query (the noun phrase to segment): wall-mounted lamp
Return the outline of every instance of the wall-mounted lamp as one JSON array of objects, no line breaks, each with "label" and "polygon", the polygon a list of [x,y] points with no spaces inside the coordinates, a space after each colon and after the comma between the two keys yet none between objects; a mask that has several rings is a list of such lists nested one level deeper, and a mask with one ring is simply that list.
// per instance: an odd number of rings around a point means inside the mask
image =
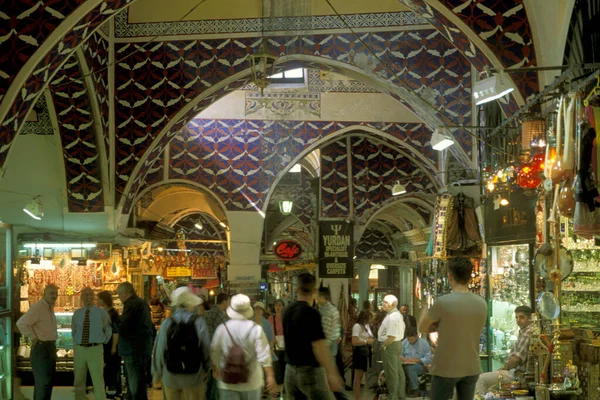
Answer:
[{"label": "wall-mounted lamp", "polygon": [[291,213],[293,206],[293,201],[289,200],[283,200],[279,201],[279,207],[281,214],[285,215],[289,215]]},{"label": "wall-mounted lamp", "polygon": [[198,230],[202,230],[203,228],[203,227],[202,223],[198,222],[196,223],[195,223],[194,227]]},{"label": "wall-mounted lamp", "polygon": [[38,196],[34,198],[32,202],[26,205],[22,210],[32,218],[36,220],[41,220],[44,215],[42,202],[40,196]]},{"label": "wall-mounted lamp", "polygon": [[370,267],[371,270],[384,270],[387,268],[384,265],[380,264],[372,264]]},{"label": "wall-mounted lamp", "polygon": [[515,89],[510,82],[510,81],[505,73],[500,72],[488,78],[475,82],[473,89],[473,97],[476,101],[476,105],[480,105],[495,100],[508,94]]},{"label": "wall-mounted lamp", "polygon": [[275,74],[275,64],[278,58],[267,53],[266,46],[266,40],[264,37],[259,50],[248,57],[250,62],[253,77],[253,81],[257,86],[261,92],[261,96],[264,90],[270,83],[269,77]]},{"label": "wall-mounted lamp", "polygon": [[407,192],[406,187],[399,182],[397,181],[395,185],[393,186],[392,191],[392,196],[395,196],[403,194]]}]

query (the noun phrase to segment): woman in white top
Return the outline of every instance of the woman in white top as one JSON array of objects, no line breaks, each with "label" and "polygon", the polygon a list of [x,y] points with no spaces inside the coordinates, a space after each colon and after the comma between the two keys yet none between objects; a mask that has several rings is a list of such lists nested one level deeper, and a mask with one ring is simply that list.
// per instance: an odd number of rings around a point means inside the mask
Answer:
[{"label": "woman in white top", "polygon": [[371,317],[371,313],[367,310],[362,310],[359,315],[357,321],[352,330],[353,359],[353,369],[355,370],[353,386],[356,400],[361,400],[361,383],[363,376],[371,361],[371,346],[374,342],[374,337],[371,331],[369,324]]}]

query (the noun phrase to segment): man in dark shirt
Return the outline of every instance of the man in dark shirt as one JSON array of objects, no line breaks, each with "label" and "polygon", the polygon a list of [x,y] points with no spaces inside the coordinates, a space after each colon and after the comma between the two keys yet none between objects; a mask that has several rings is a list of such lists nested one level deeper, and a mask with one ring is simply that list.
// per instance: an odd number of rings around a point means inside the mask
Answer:
[{"label": "man in dark shirt", "polygon": [[119,327],[118,352],[124,359],[127,376],[127,400],[147,400],[146,364],[152,352],[155,329],[150,316],[150,309],[147,303],[136,295],[133,285],[127,281],[118,286],[117,294],[123,305],[123,310]]},{"label": "man in dark shirt", "polygon": [[285,374],[285,387],[289,398],[298,399],[334,399],[332,392],[338,392],[343,390],[343,385],[338,372],[333,363],[333,358],[327,344],[321,322],[321,317],[318,311],[311,307],[316,290],[316,279],[312,274],[304,273],[297,277],[297,300],[285,308],[282,321],[284,334],[287,363]]}]

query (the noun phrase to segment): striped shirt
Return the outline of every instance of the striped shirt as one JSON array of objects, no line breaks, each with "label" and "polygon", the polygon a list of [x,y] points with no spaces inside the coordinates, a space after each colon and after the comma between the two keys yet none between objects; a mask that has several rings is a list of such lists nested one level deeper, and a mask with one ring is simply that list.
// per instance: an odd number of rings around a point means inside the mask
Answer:
[{"label": "striped shirt", "polygon": [[328,343],[330,345],[336,342],[341,336],[341,321],[339,312],[336,308],[331,302],[327,302],[326,304],[319,306],[319,311],[321,315],[322,326]]}]

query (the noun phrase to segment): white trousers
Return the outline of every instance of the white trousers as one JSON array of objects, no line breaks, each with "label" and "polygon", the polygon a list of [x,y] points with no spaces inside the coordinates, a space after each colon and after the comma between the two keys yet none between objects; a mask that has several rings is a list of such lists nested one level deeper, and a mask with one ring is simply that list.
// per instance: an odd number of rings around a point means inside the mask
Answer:
[{"label": "white trousers", "polygon": [[[488,392],[491,387],[498,384],[499,377],[500,371],[496,371],[494,372],[482,373],[479,377],[476,386],[475,394],[483,396]],[[514,379],[514,374],[512,371],[502,370],[502,383],[511,383]]]},{"label": "white trousers", "polygon": [[95,400],[106,400],[104,377],[103,378],[104,358],[103,346],[99,345],[91,347],[83,347],[75,344],[74,349],[74,396],[75,400],[86,400],[86,379],[88,370],[89,370],[94,390]]}]

